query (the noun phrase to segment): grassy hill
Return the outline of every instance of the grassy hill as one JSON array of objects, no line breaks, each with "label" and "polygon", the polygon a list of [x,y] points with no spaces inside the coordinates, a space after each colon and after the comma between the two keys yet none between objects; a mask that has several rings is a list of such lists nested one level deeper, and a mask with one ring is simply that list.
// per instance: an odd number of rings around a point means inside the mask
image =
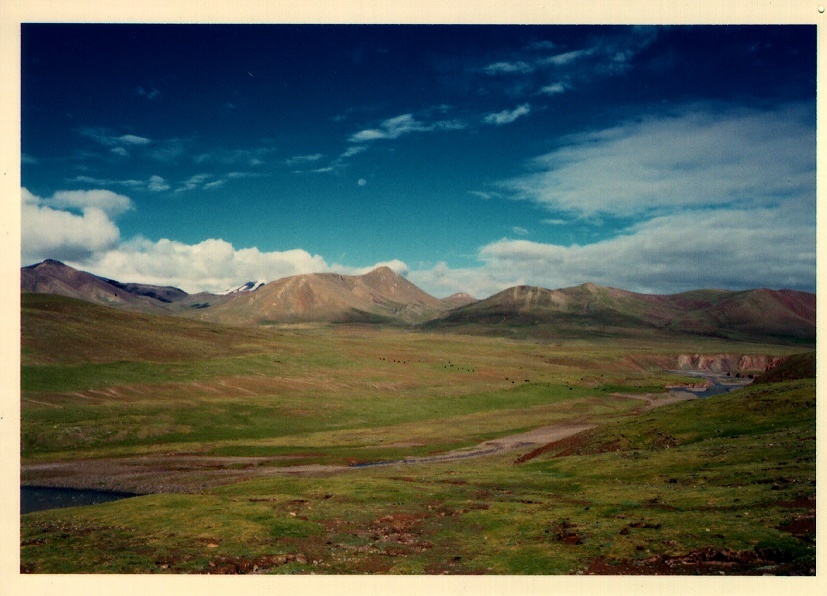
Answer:
[{"label": "grassy hill", "polygon": [[250,329],[243,329],[192,321],[187,319],[138,313],[98,305],[85,301],[57,295],[24,292],[21,296],[21,332],[22,364],[27,365],[127,361],[147,361],[158,362],[199,359],[261,351],[273,345],[273,335]]}]

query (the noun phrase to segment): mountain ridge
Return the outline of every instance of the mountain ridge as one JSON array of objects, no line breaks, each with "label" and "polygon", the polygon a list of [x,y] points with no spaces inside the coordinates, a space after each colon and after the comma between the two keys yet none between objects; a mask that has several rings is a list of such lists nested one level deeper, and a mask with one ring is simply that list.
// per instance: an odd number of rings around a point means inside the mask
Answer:
[{"label": "mountain ridge", "polygon": [[480,301],[463,292],[439,300],[384,265],[360,275],[345,275],[331,272],[294,275],[266,283],[248,283],[227,294],[189,294],[175,287],[119,282],[74,269],[58,261],[50,260],[21,268],[21,291],[64,295],[105,306],[154,314],[176,315],[215,323],[246,326],[299,323],[367,323],[423,327],[427,330],[443,330],[474,333],[515,333],[546,338],[597,335],[632,335],[642,333],[690,334],[748,341],[756,338],[776,341],[815,342],[816,294],[792,290],[760,288],[752,290],[699,289],[675,294],[645,294],[589,283],[553,290],[537,286],[523,285],[510,287]]},{"label": "mountain ridge", "polygon": [[528,329],[539,326],[536,335],[548,335],[547,331],[556,331],[564,335],[579,335],[589,331],[600,333],[617,333],[634,328],[744,340],[755,338],[769,338],[808,341],[815,340],[816,296],[811,293],[785,289],[777,290],[762,288],[751,290],[696,290],[675,294],[640,294],[620,289],[585,283],[574,287],[552,290],[536,286],[514,286],[477,302],[456,308],[425,324],[429,329],[446,328],[473,330],[477,327],[506,327]]}]

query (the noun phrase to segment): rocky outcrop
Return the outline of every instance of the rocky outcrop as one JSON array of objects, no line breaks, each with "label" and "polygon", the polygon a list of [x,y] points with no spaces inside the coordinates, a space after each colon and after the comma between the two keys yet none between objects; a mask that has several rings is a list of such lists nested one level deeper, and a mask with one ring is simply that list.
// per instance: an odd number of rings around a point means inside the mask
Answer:
[{"label": "rocky outcrop", "polygon": [[743,354],[683,354],[678,356],[677,363],[677,368],[681,370],[692,370],[716,372],[764,371],[776,365],[781,361],[781,357],[767,355]]}]

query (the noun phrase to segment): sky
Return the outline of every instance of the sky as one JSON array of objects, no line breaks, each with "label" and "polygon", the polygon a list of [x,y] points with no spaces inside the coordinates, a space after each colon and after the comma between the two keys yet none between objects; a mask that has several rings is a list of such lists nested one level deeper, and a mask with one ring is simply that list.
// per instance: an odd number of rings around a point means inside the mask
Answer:
[{"label": "sky", "polygon": [[118,281],[173,285],[190,292],[219,292],[243,283],[314,272],[362,273],[386,264],[438,298],[464,291],[481,299],[515,284],[562,288],[589,282],[640,292],[668,294],[700,288],[744,289],[762,287],[816,291],[816,26],[803,26],[237,25],[22,24],[21,33],[21,254],[23,266],[51,258]]}]

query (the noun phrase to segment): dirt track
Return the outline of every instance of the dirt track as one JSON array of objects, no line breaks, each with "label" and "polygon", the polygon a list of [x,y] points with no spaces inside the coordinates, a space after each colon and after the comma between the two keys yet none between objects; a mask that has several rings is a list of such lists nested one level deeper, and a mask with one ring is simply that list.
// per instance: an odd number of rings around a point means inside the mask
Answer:
[{"label": "dirt track", "polygon": [[[23,464],[21,468],[21,483],[25,485],[124,491],[142,494],[178,492],[199,492],[212,486],[261,477],[296,474],[307,475],[352,472],[360,470],[357,466],[310,465],[278,466],[285,458],[271,457],[220,457],[189,455],[154,455],[150,456]],[[452,461],[484,456],[507,450],[531,448],[567,437],[592,427],[585,424],[556,424],[538,428],[528,432],[488,441],[471,448],[453,451],[434,456],[406,458],[398,461],[380,463],[375,465],[392,466]]]}]

